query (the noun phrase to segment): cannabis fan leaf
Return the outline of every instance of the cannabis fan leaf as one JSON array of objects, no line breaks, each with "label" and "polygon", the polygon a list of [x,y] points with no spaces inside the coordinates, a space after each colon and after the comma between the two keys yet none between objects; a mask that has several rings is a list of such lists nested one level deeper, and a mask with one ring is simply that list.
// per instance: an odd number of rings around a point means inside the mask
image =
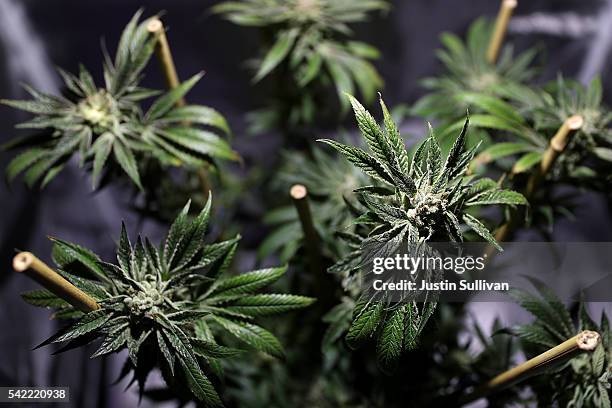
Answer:
[{"label": "cannabis fan leaf", "polygon": [[[105,168],[119,168],[142,190],[139,168],[140,157],[155,157],[164,164],[198,166],[209,164],[214,158],[235,160],[238,156],[231,149],[226,141],[216,133],[229,134],[229,128],[224,118],[212,108],[196,105],[173,107],[195,84],[202,75],[196,75],[175,89],[155,99],[147,112],[143,113],[140,103],[162,92],[140,87],[143,70],[149,61],[158,39],[148,32],[146,26],[149,19],[139,23],[142,11],[138,11],[123,31],[114,60],[105,54],[104,73],[104,87],[98,87],[89,71],[82,65],[77,76],[59,69],[65,88],[64,95],[49,95],[25,86],[33,101],[1,100],[1,103],[37,115],[32,120],[19,124],[18,128],[36,130],[36,134],[10,142],[4,147],[25,149],[8,165],[6,173],[10,181],[22,172],[29,187],[40,181],[42,187],[50,182],[65,166],[74,153],[79,153],[81,166],[87,163],[92,171],[92,181],[95,187]],[[211,130],[199,129],[193,125],[203,125]]]},{"label": "cannabis fan leaf", "polygon": [[[371,114],[353,97],[349,96],[360,131],[371,152],[329,140],[322,140],[343,154],[348,160],[365,173],[381,182],[381,186],[367,186],[356,190],[366,211],[353,222],[370,228],[367,236],[353,238],[354,251],[331,268],[333,272],[352,273],[370,262],[374,257],[389,256],[396,252],[403,242],[420,244],[431,241],[448,242],[462,242],[464,230],[462,224],[495,246],[501,249],[485,225],[467,211],[471,208],[490,205],[526,205],[526,199],[519,193],[501,189],[490,179],[474,180],[464,175],[478,147],[465,150],[465,142],[468,125],[468,120],[445,159],[431,128],[429,137],[420,145],[411,160],[399,132],[385,104],[381,99],[384,128],[380,127]],[[397,338],[403,338],[399,346],[403,350],[415,347],[417,337],[435,308],[435,302],[428,302],[420,311],[414,301],[396,308],[363,295],[354,312],[353,322],[345,340],[354,346],[377,333],[379,338],[379,362],[386,368],[399,357]]]},{"label": "cannabis fan leaf", "polygon": [[75,316],[79,319],[40,345],[67,342],[62,351],[102,338],[102,343],[93,356],[103,356],[127,348],[129,357],[125,367],[132,370],[142,392],[149,372],[157,365],[170,386],[180,393],[186,392],[208,406],[222,406],[221,401],[210,377],[211,373],[221,376],[221,360],[237,355],[241,350],[218,344],[219,334],[225,333],[244,345],[277,357],[284,355],[281,344],[271,332],[256,324],[255,318],[278,314],[304,307],[312,303],[313,299],[295,295],[256,293],[281,277],[286,272],[286,267],[264,269],[233,276],[227,274],[240,238],[209,244],[204,241],[210,215],[211,199],[194,220],[188,218],[189,202],[177,217],[161,245],[157,248],[147,239],[137,238],[135,245],[130,242],[126,229],[122,228],[117,253],[117,264],[105,262],[92,252],[75,244],[54,238],[53,258],[63,276],[98,302],[100,309],[83,314],[49,292],[37,290],[23,295],[26,301],[37,306],[58,308],[57,315],[61,317]]}]

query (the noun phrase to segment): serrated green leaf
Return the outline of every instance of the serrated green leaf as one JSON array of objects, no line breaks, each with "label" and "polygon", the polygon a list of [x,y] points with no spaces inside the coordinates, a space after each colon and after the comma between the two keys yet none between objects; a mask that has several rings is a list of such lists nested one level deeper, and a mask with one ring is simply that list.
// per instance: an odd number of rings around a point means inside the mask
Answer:
[{"label": "serrated green leaf", "polygon": [[361,343],[373,335],[376,329],[381,322],[384,309],[384,303],[380,301],[372,301],[371,303],[366,305],[363,309],[359,311],[353,320],[345,338],[349,347],[356,348]]},{"label": "serrated green leaf", "polygon": [[299,33],[298,29],[292,29],[280,32],[274,44],[267,53],[260,65],[259,69],[254,78],[253,82],[258,82],[266,76],[280,64],[286,57],[293,46]]},{"label": "serrated green leaf", "polygon": [[279,279],[286,271],[288,267],[284,266],[282,267],[263,269],[246,273],[233,277],[222,279],[219,281],[211,295],[220,296],[252,293],[257,290],[267,286]]},{"label": "serrated green leaf", "polygon": [[112,150],[115,158],[117,162],[125,172],[136,185],[140,190],[143,190],[137,165],[136,160],[130,148],[121,141],[117,139],[112,145]]},{"label": "serrated green leaf", "polygon": [[232,150],[228,143],[217,135],[211,132],[202,129],[183,127],[173,127],[161,130],[160,133],[166,139],[187,149],[192,150],[198,154],[208,155],[214,158],[218,158],[230,160],[239,160],[238,154]]},{"label": "serrated green leaf", "polygon": [[150,108],[145,116],[147,120],[154,120],[159,119],[173,108],[189,91],[202,77],[204,73],[198,73],[189,79],[160,97],[154,101]]},{"label": "serrated green leaf", "polygon": [[517,192],[509,190],[501,190],[497,189],[495,190],[485,191],[469,199],[466,203],[467,206],[486,205],[491,205],[495,204],[500,205],[527,205],[528,203],[527,199],[521,194]]},{"label": "serrated green leaf", "polygon": [[504,251],[501,247],[497,242],[495,238],[489,231],[484,224],[483,224],[476,218],[469,214],[463,214],[463,221],[475,232],[481,237],[490,243],[497,249],[500,251]]},{"label": "serrated green leaf", "polygon": [[324,139],[320,139],[317,141],[325,143],[331,146],[347,158],[346,159],[355,165],[368,175],[374,178],[393,185],[393,179],[380,161],[370,155],[361,149],[339,143],[332,140]]},{"label": "serrated green leaf", "polygon": [[57,308],[67,307],[70,306],[66,301],[60,298],[46,289],[40,290],[35,290],[22,293],[21,296],[23,300],[32,305],[40,307]]},{"label": "serrated green leaf", "polygon": [[213,318],[220,326],[239,340],[252,347],[257,350],[262,351],[273,356],[280,358],[284,357],[284,351],[279,341],[273,334],[259,326],[245,322],[235,322],[231,320],[223,318],[219,316],[214,316]]},{"label": "serrated green leaf", "polygon": [[390,313],[385,320],[382,330],[377,343],[377,360],[380,367],[387,372],[392,372],[396,367],[403,349],[403,341],[405,326],[404,327],[406,314],[404,305]]},{"label": "serrated green leaf", "polygon": [[217,128],[228,134],[232,133],[226,120],[219,112],[212,108],[201,105],[188,105],[176,107],[159,119],[158,121],[170,123],[184,122],[209,126]]},{"label": "serrated green leaf", "polygon": [[232,303],[228,308],[229,310],[244,314],[251,316],[267,316],[286,312],[306,307],[312,304],[316,300],[312,298],[301,296],[282,294],[259,294],[257,295],[245,296]]},{"label": "serrated green leaf", "polygon": [[542,153],[538,152],[529,152],[521,157],[514,165],[512,171],[517,174],[527,171],[537,164],[542,160]]}]

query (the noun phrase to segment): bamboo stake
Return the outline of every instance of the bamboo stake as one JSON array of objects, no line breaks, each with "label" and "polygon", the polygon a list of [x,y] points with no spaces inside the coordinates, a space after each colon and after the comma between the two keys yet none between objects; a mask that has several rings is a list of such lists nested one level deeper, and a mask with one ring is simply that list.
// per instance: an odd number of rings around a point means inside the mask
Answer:
[{"label": "bamboo stake", "polygon": [[89,312],[101,308],[96,301],[88,295],[73,285],[30,252],[21,252],[14,257],[13,262],[13,267],[16,272],[23,273],[56,295],[69,303],[76,308],[84,312]]},{"label": "bamboo stake", "polygon": [[[156,54],[160,62],[160,65],[169,89],[173,89],[179,86],[180,83],[172,55],[167,38],[164,26],[160,19],[154,16],[147,25],[147,30],[152,34],[157,36],[156,50]],[[183,106],[187,103],[183,97],[177,102],[177,106]]]},{"label": "bamboo stake", "polygon": [[597,332],[585,330],[575,336],[537,356],[495,377],[466,396],[461,400],[461,404],[465,404],[516,384],[526,379],[539,374],[555,367],[571,359],[584,352],[593,352],[600,342],[601,337]]},{"label": "bamboo stake", "polygon": [[320,238],[314,226],[313,220],[308,198],[308,192],[306,186],[299,184],[291,186],[290,194],[298,214],[303,232],[305,245],[308,256],[311,273],[315,274],[320,272],[321,268]]},{"label": "bamboo stake", "polygon": [[558,157],[564,150],[573,135],[582,128],[584,121],[583,117],[579,115],[573,115],[565,120],[565,121],[551,140],[548,147],[543,156],[540,166],[539,171],[529,178],[525,195],[530,196],[534,193],[537,186],[543,178],[550,170]]},{"label": "bamboo stake", "polygon": [[515,8],[516,8],[518,3],[517,0],[502,0],[501,6],[497,17],[493,33],[489,43],[489,45],[486,56],[488,63],[495,64],[502,46],[507,30],[508,24]]},{"label": "bamboo stake", "polygon": [[[158,17],[153,17],[147,25],[147,30],[152,34],[157,36],[156,52],[168,89],[174,89],[180,85],[180,83],[171,51],[169,45],[163,23]],[[200,168],[197,172],[198,177],[205,199],[211,190],[211,186],[206,169]],[[185,98],[180,98],[176,105],[179,106],[185,106],[186,102]]]}]

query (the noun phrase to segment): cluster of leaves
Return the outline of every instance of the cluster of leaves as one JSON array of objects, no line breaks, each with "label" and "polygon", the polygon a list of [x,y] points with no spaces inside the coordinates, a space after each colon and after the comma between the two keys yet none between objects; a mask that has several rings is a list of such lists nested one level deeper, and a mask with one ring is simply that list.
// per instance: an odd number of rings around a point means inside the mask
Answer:
[{"label": "cluster of leaves", "polygon": [[[465,43],[457,36],[451,33],[443,33],[441,39],[444,49],[438,50],[437,54],[445,69],[445,73],[438,77],[428,78],[423,81],[424,86],[430,91],[426,96],[419,100],[413,108],[413,112],[419,116],[430,117],[447,122],[458,118],[459,107],[467,108],[472,106],[471,96],[475,94],[505,99],[514,96],[522,94],[526,82],[534,77],[535,71],[531,66],[537,52],[533,48],[515,57],[512,47],[508,45],[504,47],[497,62],[492,63],[487,60],[486,53],[494,24],[482,18],[477,20],[470,26]],[[473,124],[477,126],[478,118],[472,118]]]},{"label": "cluster of leaves", "polygon": [[[213,8],[214,12],[223,14],[226,18],[236,24],[261,28],[270,40],[264,49],[264,56],[257,62],[258,68],[253,80],[257,82],[274,73],[282,82],[282,95],[273,104],[271,109],[262,110],[256,116],[259,122],[258,127],[266,130],[286,120],[289,126],[311,124],[315,118],[317,102],[316,89],[333,85],[337,90],[343,109],[348,108],[342,95],[343,91],[353,93],[358,89],[366,101],[373,101],[377,92],[382,86],[382,80],[370,61],[379,57],[379,51],[366,43],[348,40],[352,34],[348,24],[365,21],[369,12],[388,9],[388,2],[376,0],[244,0],[223,2]],[[289,98],[292,106],[284,107]]]},{"label": "cluster of leaves", "polygon": [[58,308],[58,317],[79,317],[76,321],[40,345],[67,342],[62,351],[82,345],[101,337],[103,341],[93,356],[102,356],[127,348],[129,357],[124,370],[124,375],[132,370],[142,393],[148,373],[156,366],[160,368],[167,383],[181,395],[191,396],[209,406],[222,406],[221,401],[209,377],[211,373],[218,377],[223,375],[222,359],[237,355],[241,350],[217,344],[221,334],[235,338],[239,343],[276,357],[283,356],[283,348],[275,335],[253,322],[256,318],[283,313],[310,305],[314,299],[301,296],[257,292],[280,278],[286,272],[286,267],[263,269],[233,276],[227,274],[238,244],[240,237],[207,245],[205,238],[211,204],[210,198],[207,205],[194,220],[188,218],[189,202],[177,217],[161,245],[157,248],[147,239],[139,238],[133,246],[123,226],[117,253],[117,264],[104,262],[92,252],[75,244],[54,238],[53,256],[62,276],[97,301],[101,308],[87,313],[80,313],[64,301],[46,290],[38,290],[23,294],[24,299],[33,305]]},{"label": "cluster of leaves", "polygon": [[[477,148],[465,149],[468,120],[445,160],[431,128],[429,138],[422,142],[411,160],[396,125],[382,99],[381,104],[384,117],[384,129],[355,98],[350,97],[360,131],[372,153],[331,140],[321,140],[341,152],[353,165],[382,184],[362,187],[356,190],[365,210],[353,223],[368,227],[368,236],[345,234],[354,250],[331,268],[331,272],[342,273],[358,272],[359,268],[370,263],[373,258],[393,255],[403,243],[418,244],[434,241],[462,243],[466,227],[501,250],[495,239],[483,223],[467,211],[471,208],[492,205],[527,205],[526,199],[519,193],[502,189],[491,179],[475,179],[464,176]],[[396,307],[388,307],[384,301],[375,301],[366,295],[359,299],[353,313],[353,320],[346,336],[347,342],[354,347],[378,332],[378,348],[379,362],[383,367],[391,368],[403,351],[415,348],[418,337],[435,307],[435,302],[427,302],[421,312],[415,301]]]},{"label": "cluster of leaves", "polygon": [[[221,135],[230,135],[230,129],[224,117],[212,108],[199,105],[176,106],[203,75],[198,74],[166,93],[141,87],[142,72],[150,60],[158,38],[147,30],[149,19],[139,22],[142,11],[138,11],[123,31],[114,60],[105,52],[104,73],[104,87],[97,87],[89,71],[82,65],[77,76],[59,69],[66,89],[63,95],[52,95],[43,93],[26,86],[26,90],[33,96],[33,100],[2,100],[1,103],[37,115],[32,120],[19,124],[18,128],[36,130],[34,134],[8,143],[5,148],[22,148],[23,152],[16,156],[6,169],[9,181],[24,171],[24,181],[31,186],[40,181],[43,187],[62,170],[75,153],[79,153],[81,166],[88,164],[91,168],[94,187],[105,168],[119,168],[128,175],[135,185],[142,189],[139,167],[142,158],[154,158],[164,165],[182,165],[197,167],[212,165],[214,159],[237,160],[238,156]],[[148,110],[143,111],[141,104],[155,96]]]},{"label": "cluster of leaves", "polygon": [[548,84],[541,89],[525,91],[520,98],[506,102],[499,100],[490,101],[481,96],[474,96],[473,103],[484,111],[491,122],[483,127],[507,133],[507,141],[496,143],[489,146],[477,157],[475,164],[500,163],[509,158],[518,157],[510,170],[514,174],[524,173],[538,165],[542,160],[549,141],[566,119],[574,115],[579,115],[583,120],[583,124],[575,136],[569,142],[550,174],[550,178],[568,183],[581,184],[596,176],[593,170],[585,165],[597,168],[597,164],[589,163],[594,159],[609,161],[612,157],[610,153],[611,136],[609,126],[612,114],[602,103],[602,91],[601,82],[597,77],[587,86],[559,77],[557,81]]},{"label": "cluster of leaves", "polygon": [[601,335],[601,342],[593,352],[581,354],[547,373],[528,382],[533,389],[539,406],[595,407],[604,408],[610,407],[610,391],[612,376],[612,335],[608,318],[604,311],[598,324],[588,315],[584,301],[579,303],[576,313],[572,313],[566,307],[544,283],[531,278],[531,282],[537,291],[537,295],[521,290],[514,291],[513,295],[519,304],[536,318],[532,323],[509,329],[520,339],[523,350],[528,357],[532,357],[554,347],[583,330],[593,330]]}]

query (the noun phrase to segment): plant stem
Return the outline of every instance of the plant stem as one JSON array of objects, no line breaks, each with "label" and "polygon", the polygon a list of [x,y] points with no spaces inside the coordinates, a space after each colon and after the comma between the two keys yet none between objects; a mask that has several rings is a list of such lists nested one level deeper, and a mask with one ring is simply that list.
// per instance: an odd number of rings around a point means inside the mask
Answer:
[{"label": "plant stem", "polygon": [[488,62],[492,64],[496,63],[500,51],[506,34],[509,21],[518,3],[517,0],[502,0],[501,6],[497,17],[493,33],[489,43],[489,45],[486,56]]},{"label": "plant stem", "polygon": [[304,235],[304,241],[308,258],[308,263],[312,274],[320,273],[321,269],[320,238],[314,226],[309,202],[307,189],[304,185],[296,184],[291,187],[290,194],[298,214]]},{"label": "plant stem", "polygon": [[[155,17],[150,20],[147,26],[147,30],[152,34],[157,36],[156,52],[168,89],[175,89],[180,83],[173,58],[167,38],[165,29],[161,20]],[[205,201],[211,189],[211,185],[208,174],[205,168],[199,168],[197,174]],[[182,98],[177,101],[177,106],[183,106],[187,104],[185,98]]]},{"label": "plant stem", "polygon": [[101,308],[95,300],[72,284],[31,253],[29,252],[21,252],[14,257],[13,262],[13,267],[16,272],[22,272],[45,288],[83,312],[89,312]]},{"label": "plant stem", "polygon": [[524,380],[553,368],[575,357],[583,352],[593,352],[600,342],[601,337],[597,332],[586,330],[573,337],[537,356],[495,377],[485,384],[477,388],[461,400],[462,405],[487,396],[494,392],[507,388]]}]

